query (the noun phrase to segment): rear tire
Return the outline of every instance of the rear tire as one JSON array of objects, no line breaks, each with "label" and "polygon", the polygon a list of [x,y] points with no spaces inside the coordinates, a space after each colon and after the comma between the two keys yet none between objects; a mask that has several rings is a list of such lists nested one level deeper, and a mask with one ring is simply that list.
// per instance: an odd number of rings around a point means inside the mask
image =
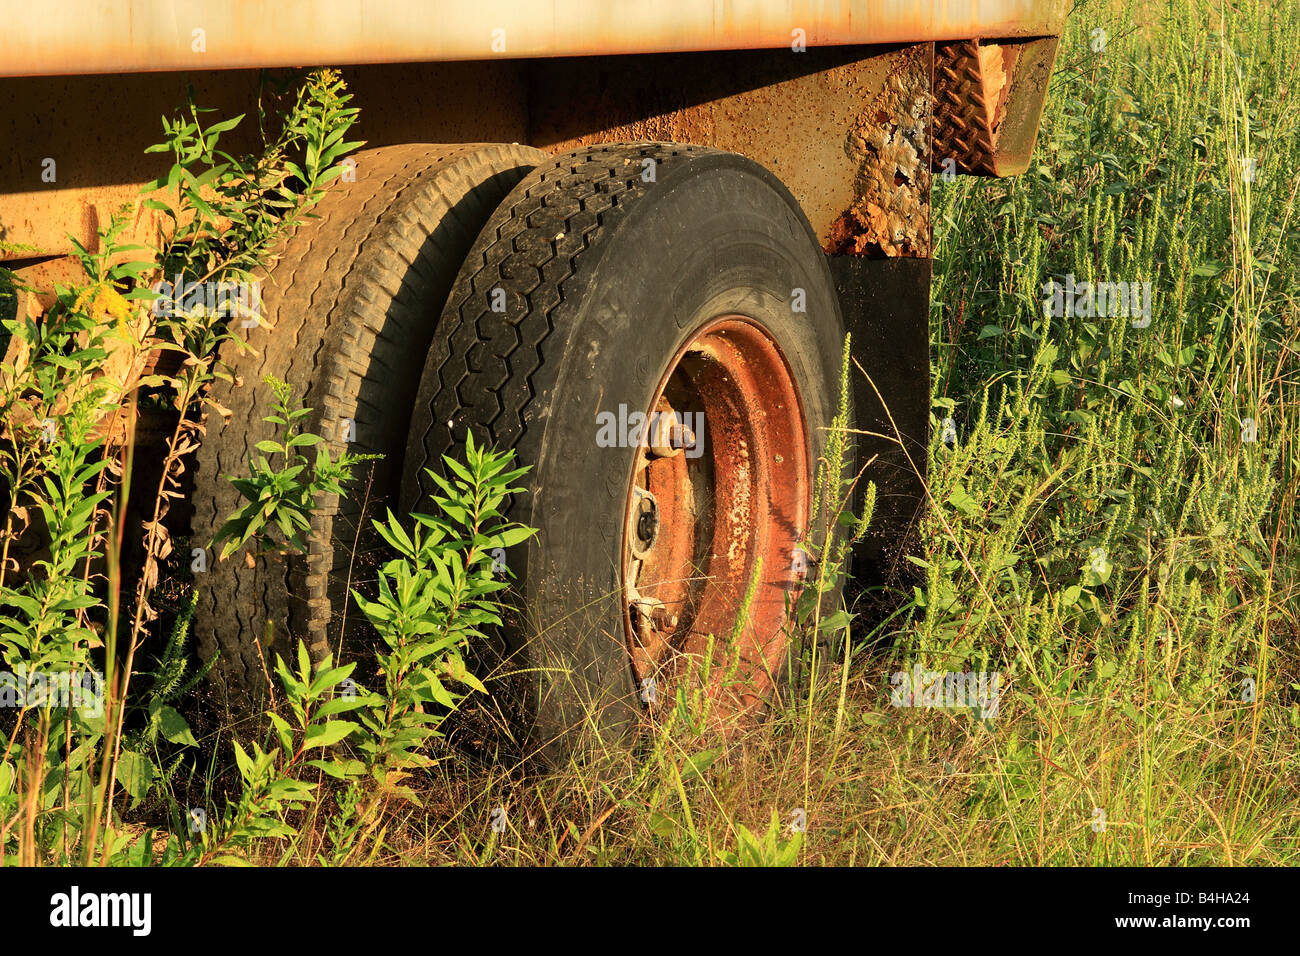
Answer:
[{"label": "rear tire", "polygon": [[[703,350],[727,348],[707,332],[721,316],[739,316],[755,331],[752,356],[731,365],[738,371],[758,364],[767,340],[784,363],[799,402],[798,470],[752,461],[767,498],[754,503],[753,553],[733,563],[729,578],[708,584],[728,590],[734,608],[760,550],[766,559],[751,622],[772,620],[771,605],[798,585],[790,565],[791,549],[805,531],[811,476],[836,409],[844,328],[829,271],[814,233],[793,197],[773,175],[748,159],[715,150],[666,143],[585,148],[540,166],[522,181],[494,214],[465,262],[430,350],[412,423],[402,501],[410,509],[432,490],[424,471],[446,454],[459,455],[467,434],[516,451],[529,492],[514,501],[510,517],[538,529],[540,535],[505,557],[516,584],[518,613],[507,624],[504,649],[520,679],[526,755],[555,765],[575,753],[621,746],[646,712],[644,676],[634,668],[627,600],[627,506],[644,449],[608,446],[597,439],[602,413],[648,412],[662,390],[672,364],[698,342]],[[750,668],[752,699],[769,695],[790,635],[766,633],[756,638],[776,667]],[[778,436],[756,420],[737,427],[722,404],[705,426],[727,436],[752,434],[751,449],[774,448]],[[721,454],[737,450],[730,437],[728,449],[705,448],[698,466],[722,475]],[[726,596],[715,598],[709,631],[725,642],[719,607]],[[715,375],[702,404],[727,387],[727,375]],[[704,500],[693,520],[720,521]],[[791,403],[776,402],[768,410],[779,418]],[[786,481],[799,483],[800,493],[781,495]],[[728,499],[738,505],[756,479]]]},{"label": "rear tire", "polygon": [[292,385],[294,400],[313,410],[301,427],[325,437],[335,458],[345,451],[383,454],[385,458],[359,469],[346,497],[317,501],[306,557],[260,557],[250,569],[240,554],[220,563],[210,554],[207,574],[196,574],[197,605],[193,625],[199,655],[204,662],[221,652],[212,674],[215,691],[228,713],[241,717],[261,711],[275,652],[290,658],[297,637],[307,641],[315,660],[339,649],[344,612],[350,625],[363,617],[349,602],[348,587],[375,573],[368,519],[394,500],[412,406],[426,350],[458,269],[483,224],[512,187],[546,155],[525,146],[473,145],[405,145],[373,149],[356,154],[356,183],[337,182],[288,242],[264,284],[263,322],[246,335],[253,353],[222,353],[243,386],[217,381],[210,395],[232,414],[208,413],[207,432],[195,461],[193,545],[204,547],[243,500],[225,475],[246,476],[250,451],[276,427],[263,421],[274,401],[264,377],[270,374]]}]

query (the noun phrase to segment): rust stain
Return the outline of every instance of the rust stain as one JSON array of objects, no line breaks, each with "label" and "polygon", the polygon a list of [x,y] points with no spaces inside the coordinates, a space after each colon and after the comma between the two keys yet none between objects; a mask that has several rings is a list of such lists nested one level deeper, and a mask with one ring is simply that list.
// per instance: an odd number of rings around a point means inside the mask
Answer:
[{"label": "rust stain", "polygon": [[855,164],[854,201],[832,224],[824,248],[828,254],[894,257],[927,257],[930,253],[930,183],[928,138],[931,110],[930,90],[923,71],[914,67],[894,70],[880,95],[860,116],[850,134],[846,149]]}]

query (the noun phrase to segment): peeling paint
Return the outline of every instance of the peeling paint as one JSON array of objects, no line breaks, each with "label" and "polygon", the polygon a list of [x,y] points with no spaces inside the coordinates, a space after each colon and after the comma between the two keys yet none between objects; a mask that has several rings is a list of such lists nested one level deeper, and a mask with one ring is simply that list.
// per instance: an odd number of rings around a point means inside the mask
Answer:
[{"label": "peeling paint", "polygon": [[931,113],[930,92],[924,71],[914,68],[894,71],[878,98],[863,112],[847,138],[846,151],[856,165],[854,184],[855,202],[833,222],[825,248],[831,254],[896,257],[927,257],[930,253],[929,206],[930,184],[928,137]]}]

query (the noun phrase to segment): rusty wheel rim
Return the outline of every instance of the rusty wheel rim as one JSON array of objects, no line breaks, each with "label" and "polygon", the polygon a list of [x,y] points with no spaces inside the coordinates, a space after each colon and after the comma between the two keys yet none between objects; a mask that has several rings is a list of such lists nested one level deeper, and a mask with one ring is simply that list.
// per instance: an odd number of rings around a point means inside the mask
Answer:
[{"label": "rusty wheel rim", "polygon": [[[716,719],[752,711],[766,700],[783,663],[789,642],[786,614],[804,579],[799,549],[811,506],[810,454],[802,402],[788,363],[771,336],[750,319],[730,314],[707,323],[673,358],[646,413],[626,503],[622,571],[625,633],[641,697],[652,709],[673,697],[677,683],[710,654],[709,637],[713,636],[708,692]],[[744,623],[737,624],[751,582],[755,588]]]}]

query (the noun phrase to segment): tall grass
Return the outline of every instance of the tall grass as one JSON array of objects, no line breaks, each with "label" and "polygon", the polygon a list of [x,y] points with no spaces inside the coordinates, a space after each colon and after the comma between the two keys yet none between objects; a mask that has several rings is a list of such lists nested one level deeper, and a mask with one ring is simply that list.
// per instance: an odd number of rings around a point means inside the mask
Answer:
[{"label": "tall grass", "polygon": [[[988,659],[1012,677],[1015,746],[998,756],[999,793],[980,804],[999,808],[1015,858],[1046,862],[1240,862],[1293,858],[1297,845],[1293,744],[1300,717],[1296,702],[1296,522],[1295,282],[1285,265],[1295,254],[1297,110],[1287,86],[1300,45],[1300,15],[1287,4],[1133,1],[1079,5],[1064,43],[1033,168],[1015,183],[962,183],[937,194],[939,276],[933,317],[938,395],[965,433],[956,450],[936,448],[931,471],[942,524],[931,537],[925,615],[902,645],[928,659]],[[1070,273],[1079,281],[1151,281],[1156,294],[1149,327],[1121,317],[1043,317],[1044,285]],[[1081,824],[1098,808],[1111,824],[1097,832]],[[1100,52],[1086,42],[1098,26],[1109,38]]]}]

